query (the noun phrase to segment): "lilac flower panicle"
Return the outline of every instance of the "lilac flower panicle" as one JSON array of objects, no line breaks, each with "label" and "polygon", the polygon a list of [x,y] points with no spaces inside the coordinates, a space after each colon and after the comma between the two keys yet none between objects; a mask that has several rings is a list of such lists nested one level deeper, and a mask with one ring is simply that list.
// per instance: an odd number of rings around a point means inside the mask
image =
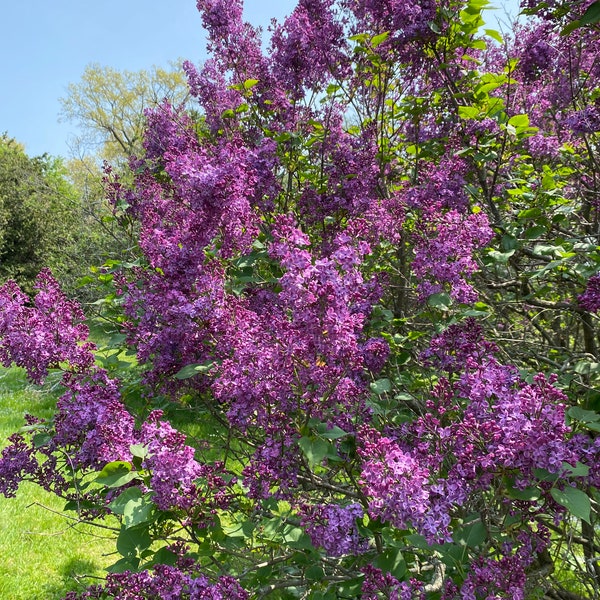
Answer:
[{"label": "lilac flower panicle", "polygon": [[49,369],[56,368],[63,363],[68,363],[74,371],[86,372],[94,363],[94,344],[87,341],[88,329],[83,323],[85,317],[79,305],[67,299],[49,270],[43,270],[37,277],[35,285],[38,291],[32,306],[28,304],[29,300],[19,289],[14,282],[10,281],[0,287],[0,361],[7,367],[13,363],[26,369],[29,377],[36,383],[41,383],[48,374]]},{"label": "lilac flower panicle", "polygon": [[572,130],[575,135],[593,134],[600,131],[600,111],[597,107],[593,106],[588,106],[581,110],[572,112],[564,119],[565,126]]},{"label": "lilac flower panicle", "polygon": [[206,576],[181,567],[158,564],[151,571],[143,570],[139,572],[126,571],[122,573],[109,573],[105,585],[93,586],[81,594],[71,592],[65,596],[65,600],[85,600],[95,598],[113,598],[121,600],[248,600],[249,595],[232,576],[222,576],[212,583]]},{"label": "lilac flower panicle", "polygon": [[13,434],[8,438],[9,444],[2,451],[0,459],[0,493],[7,497],[15,497],[20,482],[28,475],[34,475],[38,469],[38,463],[36,457],[36,451],[31,444],[28,444],[22,436],[18,434]]},{"label": "lilac flower panicle", "polygon": [[357,527],[357,519],[363,519],[363,508],[358,504],[354,503],[347,506],[341,506],[337,504],[318,505],[312,507],[304,513],[302,522],[315,547],[322,547],[328,555],[336,557],[348,554],[357,555],[365,552],[368,548],[368,540],[361,539]]},{"label": "lilac flower panicle", "polygon": [[471,304],[477,300],[477,293],[467,279],[479,269],[473,255],[476,250],[486,245],[493,236],[486,213],[482,212],[464,215],[453,209],[442,214],[425,216],[421,221],[415,241],[415,257],[412,264],[413,271],[419,280],[418,289],[421,298],[425,299],[431,295],[442,292],[449,288],[450,294],[457,302]]},{"label": "lilac flower panicle", "polygon": [[589,278],[588,280],[586,289],[584,293],[578,296],[578,302],[581,307],[591,312],[598,312],[600,309],[600,274],[596,274]]}]

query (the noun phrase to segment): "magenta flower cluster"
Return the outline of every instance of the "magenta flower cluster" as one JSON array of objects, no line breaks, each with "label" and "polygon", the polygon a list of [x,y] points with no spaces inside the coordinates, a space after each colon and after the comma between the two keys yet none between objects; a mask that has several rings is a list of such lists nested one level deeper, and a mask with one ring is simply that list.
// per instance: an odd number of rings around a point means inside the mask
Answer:
[{"label": "magenta flower cluster", "polygon": [[117,598],[121,600],[247,600],[249,596],[234,578],[226,576],[221,577],[216,583],[209,581],[207,577],[188,573],[183,569],[166,565],[156,565],[153,571],[129,572],[108,575],[106,584],[93,586],[83,593],[70,592],[65,596],[65,600],[73,600],[104,599]]},{"label": "magenta flower cluster", "polygon": [[362,506],[356,503],[345,506],[330,504],[313,506],[303,513],[303,524],[315,547],[322,547],[329,556],[336,557],[348,554],[357,555],[365,552],[368,548],[368,541],[360,536],[357,527],[357,520],[362,519],[364,515]]},{"label": "magenta flower cluster", "polygon": [[600,275],[596,274],[589,278],[584,293],[578,296],[578,302],[581,307],[591,312],[598,312],[600,309]]},{"label": "magenta flower cluster", "polygon": [[83,323],[85,317],[79,305],[69,299],[60,291],[58,283],[46,269],[37,278],[36,287],[38,291],[33,307],[29,305],[29,298],[10,280],[0,288],[0,362],[6,366],[14,362],[25,368],[32,381],[40,383],[52,368],[56,368],[66,360],[74,371],[87,371],[94,362],[94,345],[87,341],[88,329]]}]

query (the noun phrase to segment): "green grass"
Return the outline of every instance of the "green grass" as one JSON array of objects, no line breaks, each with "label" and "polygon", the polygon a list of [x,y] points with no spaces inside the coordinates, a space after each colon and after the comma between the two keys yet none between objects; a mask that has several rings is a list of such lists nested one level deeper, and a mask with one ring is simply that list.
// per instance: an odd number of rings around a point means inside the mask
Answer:
[{"label": "green grass", "polygon": [[[69,591],[83,589],[105,574],[104,568],[115,562],[118,557],[111,554],[116,547],[109,531],[81,524],[66,518],[61,513],[64,501],[46,492],[33,484],[25,483],[20,488],[15,499],[0,497],[0,544],[2,548],[2,559],[0,563],[0,600],[52,600],[61,598]],[[21,369],[0,369],[0,448],[7,444],[7,437],[24,425],[23,415],[28,412],[41,417],[51,417],[56,397],[49,391],[40,391],[29,387]]]}]

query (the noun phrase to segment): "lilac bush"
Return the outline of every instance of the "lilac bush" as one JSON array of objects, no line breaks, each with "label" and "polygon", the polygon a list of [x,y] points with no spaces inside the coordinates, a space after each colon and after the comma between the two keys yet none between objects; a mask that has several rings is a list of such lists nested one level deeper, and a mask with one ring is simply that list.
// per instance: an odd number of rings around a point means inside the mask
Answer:
[{"label": "lilac bush", "polygon": [[29,416],[25,430],[12,436],[0,459],[0,492],[13,497],[21,480],[31,480],[64,497],[81,518],[93,522],[111,513],[117,519],[116,546],[119,555],[104,583],[70,594],[68,598],[418,598],[471,599],[591,597],[599,592],[595,506],[600,482],[597,318],[599,190],[597,107],[599,83],[597,29],[582,25],[563,31],[572,13],[555,3],[508,38],[484,27],[482,2],[302,0],[284,23],[272,23],[269,50],[263,53],[260,32],[244,21],[241,1],[198,0],[211,57],[201,68],[185,62],[193,106],[162,105],[148,113],[143,156],[132,157],[127,178],[107,168],[106,191],[119,217],[134,223],[139,233],[136,262],[106,264],[101,274],[109,286],[103,316],[117,325],[115,340],[99,350],[89,340],[83,311],[63,295],[49,272],[40,273],[37,296],[29,299],[10,281],[0,289],[0,361],[23,367],[37,385],[51,375],[63,390],[49,422]]}]

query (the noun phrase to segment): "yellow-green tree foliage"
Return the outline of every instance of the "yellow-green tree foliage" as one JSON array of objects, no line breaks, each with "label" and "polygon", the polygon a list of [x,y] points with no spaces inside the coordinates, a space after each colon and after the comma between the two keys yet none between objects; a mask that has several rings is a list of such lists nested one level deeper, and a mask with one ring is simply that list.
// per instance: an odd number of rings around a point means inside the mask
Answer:
[{"label": "yellow-green tree foliage", "polygon": [[120,71],[113,68],[90,63],[86,68],[80,81],[69,85],[67,96],[61,99],[63,118],[78,125],[82,134],[74,140],[75,152],[79,155],[91,153],[114,164],[122,163],[132,155],[140,153],[145,120],[144,111],[161,103],[166,99],[176,106],[187,100],[188,90],[183,71],[175,66],[169,69],[160,68],[155,66],[148,70],[132,71]]}]

